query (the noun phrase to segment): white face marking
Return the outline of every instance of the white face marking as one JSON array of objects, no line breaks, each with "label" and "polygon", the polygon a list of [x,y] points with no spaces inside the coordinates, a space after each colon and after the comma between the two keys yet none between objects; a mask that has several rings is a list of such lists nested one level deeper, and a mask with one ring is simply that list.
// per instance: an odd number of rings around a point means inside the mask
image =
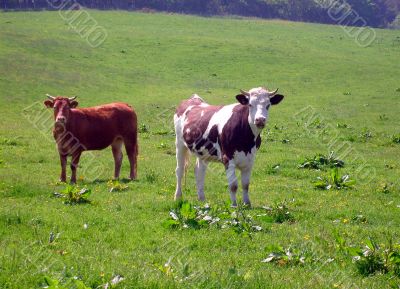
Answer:
[{"label": "white face marking", "polygon": [[248,116],[249,123],[255,136],[258,136],[261,130],[268,120],[269,115],[268,114],[268,110],[271,104],[270,101],[267,90],[261,87],[257,88],[254,88],[249,91],[250,95],[249,102],[249,118]]}]

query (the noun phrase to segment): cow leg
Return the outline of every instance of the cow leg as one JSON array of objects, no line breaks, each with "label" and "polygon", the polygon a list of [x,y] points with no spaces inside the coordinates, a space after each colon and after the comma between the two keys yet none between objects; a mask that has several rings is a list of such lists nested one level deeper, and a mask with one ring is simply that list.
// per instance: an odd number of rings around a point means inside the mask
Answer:
[{"label": "cow leg", "polygon": [[113,142],[111,146],[112,146],[112,151],[114,159],[115,166],[114,173],[114,179],[118,179],[120,174],[120,171],[122,163],[123,156],[122,151],[122,140],[118,139]]},{"label": "cow leg", "polygon": [[132,180],[135,180],[137,177],[137,163],[138,147],[137,142],[134,143],[130,141],[125,141],[125,147],[126,151],[130,164],[130,177],[128,177]]},{"label": "cow leg", "polygon": [[176,157],[177,161],[176,174],[176,185],[175,200],[178,200],[182,198],[182,179],[185,172],[185,169],[187,162],[189,152],[187,148],[183,145],[179,146],[177,143],[176,148]]},{"label": "cow leg", "polygon": [[251,172],[251,168],[246,168],[241,170],[241,181],[242,187],[243,201],[245,205],[250,206],[251,206],[251,203],[249,197],[249,188]]},{"label": "cow leg", "polygon": [[226,172],[228,183],[229,188],[230,192],[231,204],[232,207],[236,207],[237,205],[236,195],[238,187],[238,184],[235,172],[235,169],[236,167],[233,161],[229,161],[229,162],[226,167]]},{"label": "cow leg", "polygon": [[60,182],[66,182],[66,169],[67,161],[67,157],[66,155],[62,155],[60,154],[61,171],[60,180]]},{"label": "cow leg", "polygon": [[72,158],[70,167],[72,172],[71,177],[71,183],[75,184],[76,182],[76,173],[79,162],[80,156],[81,156],[81,152],[79,150],[72,155]]},{"label": "cow leg", "polygon": [[198,158],[197,159],[197,160],[195,168],[196,186],[197,186],[198,199],[201,201],[205,201],[204,184],[205,177],[207,166],[208,164],[204,161]]}]

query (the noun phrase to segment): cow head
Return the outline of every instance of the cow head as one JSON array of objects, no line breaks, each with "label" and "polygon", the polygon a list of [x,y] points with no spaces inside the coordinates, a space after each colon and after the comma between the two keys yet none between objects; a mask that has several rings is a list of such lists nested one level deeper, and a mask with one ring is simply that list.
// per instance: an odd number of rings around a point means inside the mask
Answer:
[{"label": "cow head", "polygon": [[71,108],[74,108],[78,106],[78,102],[76,100],[75,102],[76,96],[71,98],[61,97],[60,96],[56,97],[46,94],[49,99],[44,102],[44,105],[48,108],[53,108],[54,110],[54,115],[55,123],[58,124],[64,125],[67,123],[69,116]]},{"label": "cow head", "polygon": [[249,112],[248,119],[250,125],[255,127],[260,130],[264,128],[268,120],[268,112],[271,105],[275,105],[281,102],[284,97],[283,95],[277,93],[278,89],[274,91],[270,91],[262,86],[258,88],[254,88],[249,91],[245,91],[241,90],[241,94],[237,95],[236,98],[241,104],[249,107]]}]

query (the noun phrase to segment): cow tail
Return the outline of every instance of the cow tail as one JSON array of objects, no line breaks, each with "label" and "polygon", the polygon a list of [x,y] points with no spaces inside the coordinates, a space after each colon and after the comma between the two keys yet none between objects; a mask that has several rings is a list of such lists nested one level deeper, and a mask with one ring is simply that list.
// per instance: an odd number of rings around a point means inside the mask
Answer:
[{"label": "cow tail", "polygon": [[184,171],[184,187],[186,188],[187,173],[190,163],[190,152],[188,149],[185,153]]},{"label": "cow tail", "polygon": [[137,119],[136,113],[133,110],[133,121],[132,125],[135,129],[133,132],[133,134],[130,139],[129,142],[133,151],[134,165],[134,173],[135,179],[137,176],[137,160],[139,152],[138,138]]},{"label": "cow tail", "polygon": [[139,153],[139,147],[138,142],[137,135],[136,133],[135,147],[134,145],[135,155],[135,165],[134,169],[135,171],[135,175],[137,175],[137,157]]}]

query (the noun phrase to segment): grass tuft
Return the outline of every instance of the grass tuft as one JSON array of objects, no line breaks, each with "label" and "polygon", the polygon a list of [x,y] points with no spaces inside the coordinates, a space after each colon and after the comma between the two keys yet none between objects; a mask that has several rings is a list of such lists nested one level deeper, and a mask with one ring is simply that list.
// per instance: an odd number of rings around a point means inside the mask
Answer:
[{"label": "grass tuft", "polygon": [[3,137],[0,141],[0,145],[9,146],[16,146],[20,144],[16,139],[4,138]]},{"label": "grass tuft", "polygon": [[392,183],[382,183],[379,187],[378,189],[378,193],[387,194],[389,194],[393,192],[394,190],[394,184]]},{"label": "grass tuft", "polygon": [[145,178],[146,182],[147,182],[152,184],[156,182],[158,177],[156,171],[152,169],[148,170],[147,170],[145,174]]},{"label": "grass tuft", "polygon": [[289,209],[286,201],[282,202],[279,202],[274,204],[274,206],[270,207],[266,206],[262,207],[268,212],[264,215],[271,217],[273,222],[280,223],[288,222],[291,223],[295,221],[295,219],[293,215],[290,211]]},{"label": "grass tuft", "polygon": [[64,189],[59,192],[55,192],[54,191],[53,196],[63,199],[65,204],[75,205],[76,204],[82,204],[91,203],[91,201],[87,198],[91,195],[91,190],[85,187],[84,188],[80,188],[77,186],[70,185],[66,185]]},{"label": "grass tuft", "polygon": [[[310,246],[290,246],[286,248],[279,245],[269,245],[266,249],[269,253],[267,257],[260,262],[265,263],[273,263],[279,266],[301,266],[313,264],[318,262],[319,258],[315,254]],[[334,261],[330,257],[325,264]]]},{"label": "grass tuft", "polygon": [[348,256],[352,257],[353,262],[355,265],[359,274],[365,277],[378,273],[392,275],[396,277],[400,277],[400,243],[395,244],[390,236],[386,243],[378,244],[374,239],[370,237],[364,240],[364,245],[362,246],[347,245],[345,240],[342,236],[336,235],[337,246],[341,252]]},{"label": "grass tuft", "polygon": [[400,144],[400,132],[399,134],[395,134],[391,136],[391,138],[392,142],[396,144]]},{"label": "grass tuft", "polygon": [[149,131],[149,130],[148,126],[144,123],[143,123],[141,124],[140,125],[138,131],[140,133],[148,133]]},{"label": "grass tuft", "polygon": [[236,208],[231,208],[227,205],[221,206],[216,206],[212,208],[207,204],[204,206],[195,206],[186,201],[181,201],[176,204],[174,209],[170,210],[170,216],[167,220],[163,222],[163,227],[168,228],[175,229],[179,228],[184,229],[199,229],[209,227],[214,227],[220,229],[230,229],[237,234],[244,235],[250,237],[255,232],[262,231],[262,227],[255,222],[244,206],[239,206]]},{"label": "grass tuft", "polygon": [[306,158],[299,166],[299,168],[303,168],[320,170],[322,169],[329,168],[333,168],[344,167],[345,164],[343,160],[338,159],[335,155],[333,151],[326,155],[320,154],[320,153],[315,155],[315,156],[310,158]]},{"label": "grass tuft", "polygon": [[107,183],[108,189],[109,187],[109,192],[115,192],[124,191],[128,189],[130,187],[127,185],[122,183],[118,180],[109,180]]},{"label": "grass tuft", "polygon": [[352,180],[348,174],[342,175],[342,177],[339,173],[339,168],[335,168],[331,170],[329,177],[319,177],[316,179],[318,180],[313,183],[315,188],[320,189],[329,190],[333,188],[334,189],[347,189],[351,188],[356,184],[355,180]]}]

